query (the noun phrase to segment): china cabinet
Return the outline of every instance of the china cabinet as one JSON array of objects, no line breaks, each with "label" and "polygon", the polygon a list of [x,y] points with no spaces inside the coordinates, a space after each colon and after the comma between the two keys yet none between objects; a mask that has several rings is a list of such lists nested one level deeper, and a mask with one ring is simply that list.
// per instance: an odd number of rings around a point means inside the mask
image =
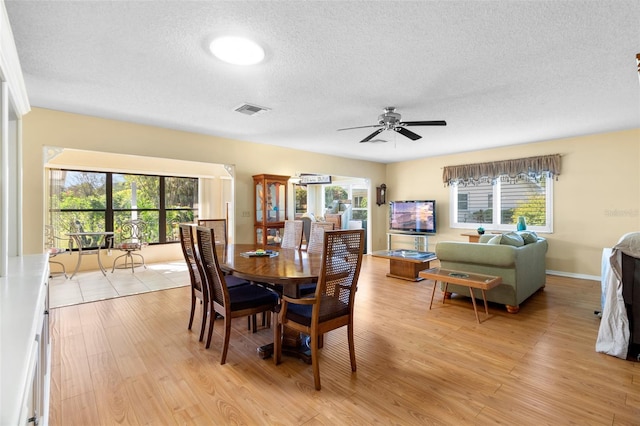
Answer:
[{"label": "china cabinet", "polygon": [[263,174],[253,176],[254,186],[254,198],[255,202],[254,215],[254,227],[255,243],[265,245],[279,245],[283,234],[284,222],[287,218],[287,187],[290,176],[284,176]]}]

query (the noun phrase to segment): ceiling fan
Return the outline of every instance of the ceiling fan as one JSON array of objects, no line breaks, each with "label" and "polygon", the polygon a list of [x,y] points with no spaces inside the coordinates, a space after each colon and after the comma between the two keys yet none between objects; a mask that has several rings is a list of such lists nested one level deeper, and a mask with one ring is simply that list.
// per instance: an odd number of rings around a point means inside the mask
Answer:
[{"label": "ceiling fan", "polygon": [[421,138],[421,136],[407,129],[406,126],[446,126],[446,121],[401,121],[401,115],[395,111],[396,107],[386,107],[383,114],[379,115],[378,120],[378,124],[374,125],[363,126],[338,129],[338,131],[372,127],[378,127],[380,128],[359,142],[361,143],[371,141],[376,136],[383,131],[388,130],[393,130],[412,140],[417,140]]}]

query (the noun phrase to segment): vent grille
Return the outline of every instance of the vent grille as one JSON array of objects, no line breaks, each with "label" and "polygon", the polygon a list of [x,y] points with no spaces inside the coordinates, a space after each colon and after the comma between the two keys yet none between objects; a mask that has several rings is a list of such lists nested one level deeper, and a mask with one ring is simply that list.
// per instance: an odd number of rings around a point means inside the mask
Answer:
[{"label": "vent grille", "polygon": [[263,107],[253,104],[245,103],[233,109],[237,112],[247,115],[251,116],[264,113],[271,110],[270,109],[270,108]]}]

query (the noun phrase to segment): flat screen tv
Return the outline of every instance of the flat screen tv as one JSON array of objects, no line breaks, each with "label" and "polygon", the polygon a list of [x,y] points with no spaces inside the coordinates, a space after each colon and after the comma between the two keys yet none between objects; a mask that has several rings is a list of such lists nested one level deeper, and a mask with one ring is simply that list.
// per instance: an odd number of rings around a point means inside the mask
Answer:
[{"label": "flat screen tv", "polygon": [[390,201],[389,230],[392,232],[417,233],[426,234],[436,234],[436,209],[435,200],[411,200],[409,201]]}]

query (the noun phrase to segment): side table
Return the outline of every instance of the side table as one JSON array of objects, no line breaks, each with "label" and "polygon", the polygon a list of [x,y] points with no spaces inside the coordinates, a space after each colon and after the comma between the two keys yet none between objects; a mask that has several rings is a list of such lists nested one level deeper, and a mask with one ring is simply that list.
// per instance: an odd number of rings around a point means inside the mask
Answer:
[{"label": "side table", "polygon": [[[452,283],[469,287],[472,302],[476,319],[479,325],[480,323],[475,298],[472,292],[474,288],[481,290],[486,314],[488,315],[488,306],[485,291],[497,287],[502,281],[501,277],[497,276],[484,275],[439,268],[434,268],[426,270],[420,271],[419,276],[426,279],[434,280],[434,285],[429,309],[431,309],[436,288],[438,281],[445,283],[444,292],[446,294],[448,283]],[[443,296],[443,305],[445,300]]]}]

